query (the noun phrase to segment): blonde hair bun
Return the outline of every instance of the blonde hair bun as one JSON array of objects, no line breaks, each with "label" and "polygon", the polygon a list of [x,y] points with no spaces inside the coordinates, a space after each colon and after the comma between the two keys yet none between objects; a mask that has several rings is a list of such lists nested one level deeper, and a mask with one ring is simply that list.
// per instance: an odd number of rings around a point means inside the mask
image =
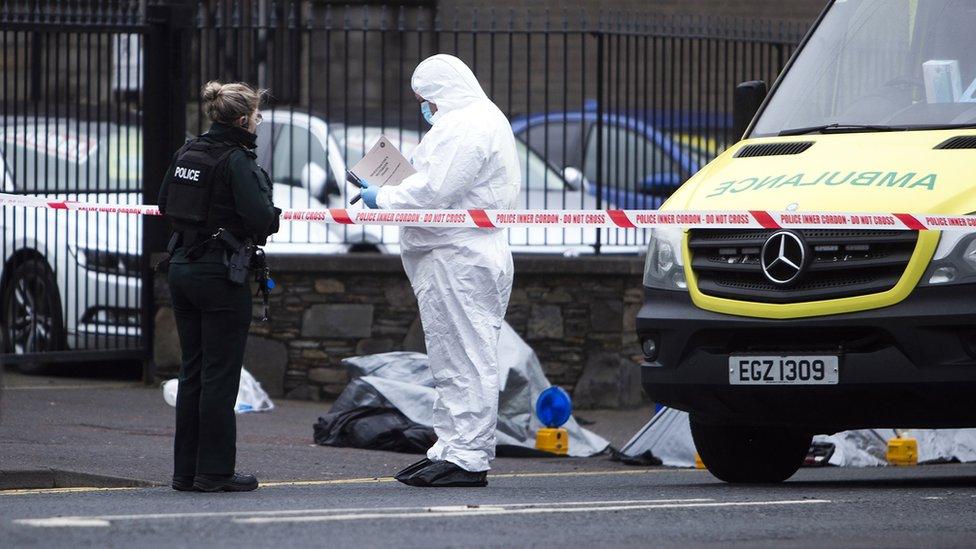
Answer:
[{"label": "blonde hair bun", "polygon": [[207,102],[211,102],[217,99],[223,87],[223,85],[218,81],[210,81],[205,85],[202,96],[203,100]]},{"label": "blonde hair bun", "polygon": [[203,89],[202,95],[204,111],[212,122],[232,123],[240,118],[249,116],[259,108],[262,98],[267,90],[256,90],[248,84],[241,82],[223,84],[215,80],[207,83]]}]

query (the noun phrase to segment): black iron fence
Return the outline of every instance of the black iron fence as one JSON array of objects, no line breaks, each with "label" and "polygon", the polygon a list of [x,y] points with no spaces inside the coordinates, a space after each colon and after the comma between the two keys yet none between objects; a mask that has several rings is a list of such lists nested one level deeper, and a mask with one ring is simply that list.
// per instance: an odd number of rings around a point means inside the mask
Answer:
[{"label": "black iron fence", "polygon": [[[128,203],[153,202],[163,170],[181,140],[208,127],[200,105],[200,89],[207,80],[247,81],[272,91],[259,132],[259,160],[273,176],[278,206],[307,208],[345,206],[356,192],[344,183],[344,170],[356,162],[380,135],[386,135],[407,152],[420,141],[426,128],[408,83],[413,69],[423,58],[438,52],[455,54],[471,66],[488,94],[510,118],[518,140],[523,179],[519,207],[535,209],[654,208],[695,171],[737,138],[731,134],[731,98],[734,85],[742,80],[774,80],[802,36],[802,25],[763,21],[616,13],[591,20],[562,12],[476,11],[440,13],[421,1],[402,6],[341,7],[313,1],[89,1],[47,2],[10,0],[0,8],[3,192],[45,196],[53,200],[92,200]],[[0,220],[0,320],[5,358],[33,362],[40,352],[86,349],[95,352],[144,352],[150,325],[148,252],[162,247],[166,229],[156,221],[103,214],[4,208]],[[268,252],[346,253],[364,250],[397,251],[397,229],[335,227],[294,223],[277,235]],[[512,229],[509,240],[520,250],[539,252],[635,252],[647,237],[635,231],[582,229]]]},{"label": "black iron fence", "polygon": [[[246,80],[270,89],[273,97],[259,133],[261,161],[280,185],[284,204],[305,207],[346,205],[356,191],[343,183],[342,170],[355,163],[382,133],[408,151],[420,140],[426,128],[410,88],[410,75],[420,60],[435,53],[452,53],[470,65],[490,97],[510,118],[518,138],[523,172],[520,206],[527,209],[654,208],[696,170],[734,140],[731,134],[731,97],[735,83],[752,79],[773,80],[789,58],[804,26],[782,22],[616,13],[592,21],[563,12],[481,11],[442,13],[415,7],[344,7],[312,2],[219,2],[199,5],[195,18],[187,126],[192,133],[207,128],[199,103],[199,90],[208,79]],[[645,235],[632,231],[568,229],[511,229],[511,244],[530,251],[636,251],[645,241]],[[298,226],[277,238],[278,243],[328,243],[327,250],[366,249],[396,250],[397,230],[338,228],[331,232]]]},{"label": "black iron fence", "polygon": [[[143,177],[142,148],[142,87],[145,26],[142,12],[135,6],[119,3],[83,12],[79,1],[51,4],[5,1],[0,9],[0,56],[3,66],[0,97],[0,182],[4,193],[46,197],[49,201],[82,200],[141,203]],[[127,216],[4,207],[0,213],[0,333],[4,361],[19,361],[23,369],[40,369],[39,352],[47,362],[76,358],[68,349],[88,349],[87,358],[106,356],[142,357],[141,279],[144,271],[140,248],[142,220]]]}]

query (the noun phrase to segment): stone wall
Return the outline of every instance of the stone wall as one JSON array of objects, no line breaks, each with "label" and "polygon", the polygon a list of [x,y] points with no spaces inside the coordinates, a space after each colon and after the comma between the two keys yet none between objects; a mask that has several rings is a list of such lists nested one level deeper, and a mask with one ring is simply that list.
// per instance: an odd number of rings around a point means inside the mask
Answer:
[{"label": "stone wall", "polygon": [[[424,342],[415,299],[397,255],[357,254],[337,256],[277,256],[268,258],[277,284],[271,299],[271,321],[259,322],[263,308],[257,297],[244,366],[256,376],[272,396],[316,400],[334,400],[348,381],[341,359],[351,356],[399,350],[424,351]],[[633,323],[642,299],[640,258],[631,257],[575,257],[515,256],[516,275],[507,321],[536,351],[550,380],[572,392],[577,407],[628,407],[642,402],[637,363],[641,357]],[[157,377],[164,379],[175,376],[179,366],[179,350],[165,276],[158,275],[155,287],[157,305],[154,353]]]}]

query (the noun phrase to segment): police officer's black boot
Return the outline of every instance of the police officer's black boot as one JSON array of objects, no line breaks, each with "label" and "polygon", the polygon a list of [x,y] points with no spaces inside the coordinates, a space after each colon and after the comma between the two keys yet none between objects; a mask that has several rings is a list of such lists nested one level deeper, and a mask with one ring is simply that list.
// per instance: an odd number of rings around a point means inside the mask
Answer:
[{"label": "police officer's black boot", "polygon": [[197,491],[194,487],[194,476],[187,476],[173,475],[171,486],[174,490],[181,491]]},{"label": "police officer's black boot", "polygon": [[254,475],[236,474],[229,475],[208,475],[198,474],[194,479],[193,488],[199,491],[206,492],[242,492],[255,490],[258,486],[258,482]]}]

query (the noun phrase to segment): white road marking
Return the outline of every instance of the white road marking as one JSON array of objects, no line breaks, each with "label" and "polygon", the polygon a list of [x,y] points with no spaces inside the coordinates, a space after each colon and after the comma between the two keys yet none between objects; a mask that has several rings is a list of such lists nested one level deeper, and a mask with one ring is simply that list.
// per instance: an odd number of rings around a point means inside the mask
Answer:
[{"label": "white road marking", "polygon": [[[376,506],[366,508],[329,508],[259,511],[237,511],[182,513],[169,513],[54,517],[13,520],[14,523],[38,527],[65,527],[106,526],[115,521],[162,520],[182,519],[258,517],[267,516],[274,517],[281,516],[320,515],[327,514],[349,515],[364,512],[377,512]],[[482,509],[498,509],[535,507],[546,504],[533,503],[477,504],[475,505],[426,507],[396,507],[380,508],[384,512],[458,512]],[[682,499],[630,500],[559,502],[560,506],[570,507],[579,506],[615,506],[631,504],[701,503],[714,501],[707,498],[689,498]]]},{"label": "white road marking", "polygon": [[635,505],[600,506],[568,508],[564,507],[543,506],[526,508],[507,508],[503,506],[493,506],[486,508],[474,508],[461,511],[446,511],[433,508],[411,512],[391,513],[376,512],[370,513],[283,517],[257,517],[232,519],[237,524],[258,524],[281,523],[346,521],[386,519],[421,518],[450,518],[499,515],[558,514],[645,510],[758,506],[781,506],[832,503],[831,500],[810,500],[754,501],[685,503],[670,503]]},{"label": "white road marking", "polygon": [[[160,520],[258,516],[320,515],[328,513],[347,514],[369,511],[376,511],[377,507],[351,507],[335,509],[285,509],[274,511],[216,511],[197,513],[150,513],[138,515],[103,515],[22,519],[15,520],[14,523],[32,526],[85,526],[84,521],[107,521]],[[611,505],[661,503],[696,503],[714,501],[708,498],[691,498],[687,499],[649,499],[598,501],[561,501],[558,505],[570,507],[584,505]],[[438,507],[383,507],[382,511],[415,511],[420,510],[457,511],[489,507],[510,508],[539,506],[539,503],[504,503],[502,504],[468,505],[458,505]],[[78,524],[62,524],[73,521]]]},{"label": "white road marking", "polygon": [[111,525],[110,521],[96,518],[66,517],[51,517],[43,519],[25,519],[13,521],[16,523],[30,526],[41,527],[107,527]]}]

